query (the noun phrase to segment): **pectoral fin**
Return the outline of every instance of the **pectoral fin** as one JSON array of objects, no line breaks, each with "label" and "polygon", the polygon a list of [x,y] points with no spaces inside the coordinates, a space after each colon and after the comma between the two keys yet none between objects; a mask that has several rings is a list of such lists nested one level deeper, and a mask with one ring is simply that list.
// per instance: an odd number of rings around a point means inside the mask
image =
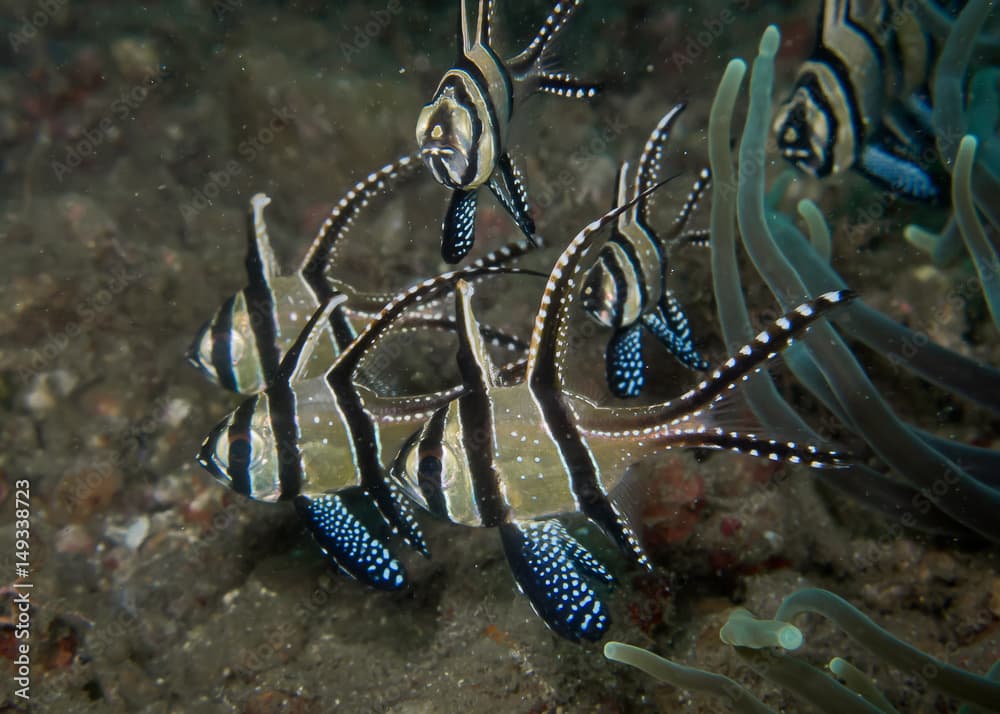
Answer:
[{"label": "pectoral fin", "polygon": [[501,538],[510,567],[520,589],[529,599],[535,611],[555,633],[574,641],[584,639],[594,641],[600,639],[610,625],[610,618],[607,608],[588,581],[588,577],[606,584],[614,582],[612,575],[555,520],[541,522],[518,524],[511,523],[500,525]]},{"label": "pectoral fin", "polygon": [[466,256],[473,246],[474,238],[478,191],[475,189],[470,191],[455,190],[452,194],[442,228],[442,241],[441,252],[443,260],[450,264],[458,263]]},{"label": "pectoral fin", "polygon": [[296,510],[327,558],[341,570],[355,579],[381,590],[398,590],[406,584],[406,573],[401,564],[372,530],[366,525],[365,521],[378,522],[377,512],[370,505],[363,502],[365,496],[360,493],[341,492],[337,494],[327,494],[314,498],[300,496],[295,499]]}]

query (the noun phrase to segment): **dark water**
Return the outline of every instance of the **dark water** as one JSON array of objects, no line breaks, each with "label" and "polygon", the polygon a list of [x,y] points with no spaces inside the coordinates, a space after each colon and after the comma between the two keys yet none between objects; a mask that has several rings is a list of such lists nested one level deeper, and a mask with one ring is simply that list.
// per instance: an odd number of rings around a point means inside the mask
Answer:
[{"label": "dark water", "polygon": [[[391,711],[400,714],[445,711],[723,711],[729,705],[704,693],[685,693],[602,657],[600,645],[576,645],[552,635],[516,590],[494,531],[425,521],[435,557],[405,556],[411,585],[399,593],[376,592],[332,572],[288,505],[252,503],[218,484],[192,460],[203,437],[240,400],[203,380],[183,359],[194,334],[221,301],[244,285],[245,210],[252,193],[267,192],[272,241],[284,266],[297,265],[329,207],[366,173],[413,149],[415,116],[455,57],[455,2],[258,2],[193,0],[155,4],[5,0],[0,12],[0,296],[0,549],[0,585],[9,586],[0,631],[5,710],[251,712]],[[802,701],[755,676],[716,634],[736,604],[768,618],[785,595],[808,585],[836,591],[899,636],[940,659],[982,674],[999,658],[1000,585],[995,548],[981,537],[935,537],[904,528],[864,508],[866,495],[828,488],[806,469],[727,454],[683,451],[646,463],[637,478],[645,487],[640,528],[656,567],[642,574],[596,537],[596,551],[620,580],[607,599],[614,622],[608,638],[647,647],[673,660],[730,675],[781,711],[805,710]],[[653,212],[666,225],[707,156],[707,115],[723,69],[732,57],[752,58],[768,21],[782,28],[774,99],[783,98],[813,42],[817,2],[586,2],[560,41],[561,68],[603,82],[606,92],[594,103],[538,96],[517,109],[510,137],[547,247],[524,263],[547,273],[570,237],[611,205],[617,163],[636,156],[659,117],[679,100],[688,104],[666,151],[666,174],[679,174]],[[996,333],[967,259],[938,266],[900,235],[908,223],[940,227],[947,209],[900,203],[853,173],[823,181],[799,179],[779,206],[792,217],[797,199],[815,199],[833,232],[833,264],[868,304],[938,344],[986,364],[999,365]],[[424,174],[359,218],[333,272],[361,290],[395,292],[444,269],[437,245],[446,192]],[[996,415],[902,372],[864,346],[854,352],[897,414],[933,434],[982,447],[998,448]],[[901,712],[956,711],[958,705],[912,674],[900,674],[818,618],[802,621],[805,659],[821,668],[831,656],[847,656],[876,681]],[[714,363],[725,360],[707,249],[689,248],[672,259],[671,283],[686,305],[700,351]],[[512,281],[482,288],[492,323],[527,337],[542,284]],[[544,1],[499,2],[495,44],[503,57],[522,49],[549,9]],[[606,402],[602,350],[607,336],[590,329],[570,356],[573,388]],[[860,444],[780,367],[779,389],[826,436]],[[518,236],[504,211],[483,193],[474,257]],[[661,354],[651,365],[644,400],[669,399],[698,379]],[[454,343],[448,340],[398,366],[402,378],[417,382],[452,368]],[[746,297],[755,326],[774,314],[775,303],[746,264]],[[29,644],[27,685],[17,678],[21,644]],[[769,179],[786,169],[771,147]],[[711,194],[693,224],[707,228]],[[972,285],[957,307],[948,300],[961,285]],[[743,97],[733,127],[742,128]]]}]

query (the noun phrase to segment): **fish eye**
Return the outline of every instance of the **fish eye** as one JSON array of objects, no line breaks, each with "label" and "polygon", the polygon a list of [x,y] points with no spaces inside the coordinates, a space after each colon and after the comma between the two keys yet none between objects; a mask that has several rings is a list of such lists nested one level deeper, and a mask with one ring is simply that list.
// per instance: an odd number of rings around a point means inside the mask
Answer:
[{"label": "fish eye", "polygon": [[600,324],[614,328],[616,319],[615,306],[618,299],[617,288],[612,276],[603,267],[600,263],[596,263],[585,277],[583,289],[581,293],[581,304],[584,310]]},{"label": "fish eye", "polygon": [[432,491],[441,489],[442,483],[442,478],[444,471],[444,465],[441,458],[435,454],[426,454],[420,457],[417,469],[417,479],[419,488],[423,491],[431,490]]},{"label": "fish eye", "polygon": [[230,457],[233,448],[244,449],[249,452],[248,470],[252,473],[267,463],[266,453],[268,441],[266,435],[262,433],[255,427],[251,427],[246,431],[238,434],[228,433],[228,438],[223,438],[225,434],[216,440],[214,456],[216,462],[227,471],[231,468]]}]

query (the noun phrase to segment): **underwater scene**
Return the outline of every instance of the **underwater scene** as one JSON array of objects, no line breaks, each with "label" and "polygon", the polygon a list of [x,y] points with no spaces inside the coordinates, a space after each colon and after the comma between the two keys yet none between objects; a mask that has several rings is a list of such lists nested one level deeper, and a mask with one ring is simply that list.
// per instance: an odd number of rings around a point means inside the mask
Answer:
[{"label": "underwater scene", "polygon": [[0,604],[1,712],[535,712],[1000,712],[1000,11],[993,0],[414,0],[174,0],[145,4],[88,0],[5,0],[0,5]]}]

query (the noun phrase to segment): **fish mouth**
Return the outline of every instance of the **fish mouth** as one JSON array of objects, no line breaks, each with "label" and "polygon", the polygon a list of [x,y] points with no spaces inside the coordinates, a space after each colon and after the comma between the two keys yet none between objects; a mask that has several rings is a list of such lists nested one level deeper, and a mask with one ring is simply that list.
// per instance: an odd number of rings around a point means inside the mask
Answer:
[{"label": "fish mouth", "polygon": [[818,175],[817,161],[813,154],[807,150],[790,147],[782,150],[782,156],[801,170],[813,176]]},{"label": "fish mouth", "polygon": [[186,362],[199,371],[205,377],[211,381],[217,381],[217,377],[212,372],[209,366],[200,358],[199,353],[201,344],[211,327],[212,321],[208,321],[199,329],[194,340],[193,340],[184,353],[184,358]]},{"label": "fish mouth", "polygon": [[196,349],[192,348],[185,353],[185,361],[194,368],[207,380],[214,383],[218,383],[219,379],[212,369],[201,360],[198,356]]},{"label": "fish mouth", "polygon": [[456,181],[452,174],[448,159],[458,153],[453,149],[430,149],[422,151],[422,157],[425,164],[438,182],[449,189],[456,190],[462,189],[461,181]]},{"label": "fish mouth", "polygon": [[200,371],[204,371],[204,368],[197,356],[196,348],[193,346],[187,349],[184,355],[184,358],[188,364]]},{"label": "fish mouth", "polygon": [[425,147],[421,149],[421,156],[424,157],[449,156],[454,155],[458,151],[452,147],[446,146],[431,146],[429,147]]},{"label": "fish mouth", "polygon": [[198,464],[218,480],[225,482],[229,482],[230,478],[228,474],[223,471],[216,462],[214,454],[216,444],[223,433],[228,427],[228,420],[223,420],[213,428],[203,442],[195,458]]}]

